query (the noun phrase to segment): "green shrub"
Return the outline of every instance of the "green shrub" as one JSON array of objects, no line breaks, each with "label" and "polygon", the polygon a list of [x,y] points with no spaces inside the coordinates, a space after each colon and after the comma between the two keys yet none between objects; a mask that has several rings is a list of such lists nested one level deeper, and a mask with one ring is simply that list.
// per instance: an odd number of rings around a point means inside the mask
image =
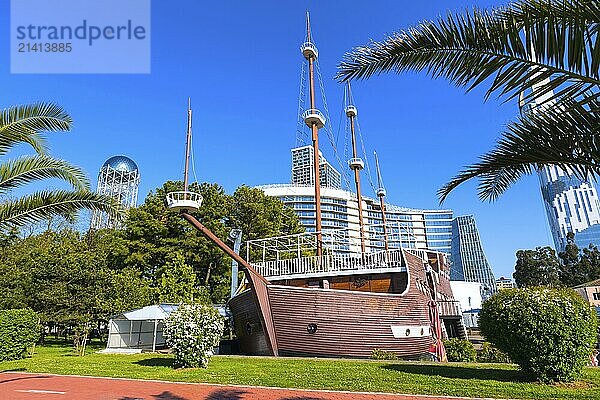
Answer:
[{"label": "green shrub", "polygon": [[372,350],[370,357],[371,359],[380,360],[397,360],[398,356],[393,352],[388,351],[376,348]]},{"label": "green shrub", "polygon": [[212,356],[214,347],[218,345],[224,328],[224,319],[213,306],[199,304],[189,305],[182,305],[165,320],[163,332],[167,343],[172,349],[175,357],[174,366],[184,368],[207,367],[211,356]]},{"label": "green shrub", "polygon": [[477,361],[484,363],[509,363],[511,362],[508,356],[488,342],[484,342],[481,349],[477,355]]},{"label": "green shrub", "polygon": [[452,362],[475,362],[477,353],[472,343],[467,340],[463,340],[456,338],[452,338],[447,340],[444,340],[444,344],[448,360]]},{"label": "green shrub", "polygon": [[0,361],[14,360],[23,358],[27,355],[27,350],[39,340],[41,332],[41,327],[39,321],[39,317],[33,310],[27,309],[13,309],[9,310],[0,310]]},{"label": "green shrub", "polygon": [[594,310],[572,289],[554,289],[546,287],[504,290],[491,297],[482,306],[479,322],[483,336],[503,352],[525,372],[542,382],[563,381],[567,382],[578,378],[587,362],[596,340],[597,319]]}]

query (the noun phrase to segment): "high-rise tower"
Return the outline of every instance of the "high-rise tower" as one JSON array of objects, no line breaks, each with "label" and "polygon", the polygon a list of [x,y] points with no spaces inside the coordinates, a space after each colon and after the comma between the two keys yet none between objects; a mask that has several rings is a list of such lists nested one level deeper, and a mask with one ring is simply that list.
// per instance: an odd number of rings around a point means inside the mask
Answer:
[{"label": "high-rise tower", "polygon": [[496,290],[496,285],[494,275],[485,255],[480,239],[479,233],[473,215],[455,217],[452,223],[452,231],[451,266],[450,279],[454,280],[470,282],[478,282],[482,284],[484,296],[493,294]]},{"label": "high-rise tower", "polygon": [[[314,148],[310,145],[298,147],[291,150],[292,154],[292,184],[297,185],[314,185],[314,174],[315,170],[314,165]],[[319,167],[320,183],[321,187],[341,188],[341,175],[325,158],[319,151]]]},{"label": "high-rise tower", "polygon": [[[117,201],[126,209],[136,206],[140,179],[140,175],[138,167],[134,161],[125,156],[120,155],[111,157],[104,163],[99,172],[98,179],[97,193],[106,195],[112,197]],[[102,212],[94,212],[92,216],[91,225],[91,229],[116,228],[118,223],[107,214]]]},{"label": "high-rise tower", "polygon": [[[554,243],[557,252],[563,251],[567,242],[567,233],[572,232],[575,236],[575,242],[579,248],[585,248],[591,244],[600,247],[600,203],[595,185],[591,176],[586,179],[582,179],[572,173],[554,165],[539,168],[538,172],[542,197]],[[540,112],[549,107],[556,107],[556,101],[550,98],[555,94],[551,91],[540,96],[532,104],[524,104],[520,102],[521,111],[525,113],[535,113]],[[544,80],[536,85],[546,85],[550,80]]]},{"label": "high-rise tower", "polygon": [[579,248],[587,247],[590,243],[600,247],[600,204],[596,189],[591,179],[583,180],[555,166],[547,166],[540,170],[539,174],[542,196],[554,242],[557,252],[563,251],[567,242],[567,234],[571,232],[575,233],[575,241]]}]

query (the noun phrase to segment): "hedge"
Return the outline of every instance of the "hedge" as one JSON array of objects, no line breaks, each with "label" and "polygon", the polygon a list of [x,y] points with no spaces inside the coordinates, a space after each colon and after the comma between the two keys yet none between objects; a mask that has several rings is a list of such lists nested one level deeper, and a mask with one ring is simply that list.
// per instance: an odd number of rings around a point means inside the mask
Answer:
[{"label": "hedge", "polygon": [[452,338],[447,340],[444,340],[444,344],[448,361],[455,362],[475,362],[477,353],[472,343],[467,340],[463,340],[456,338]]},{"label": "hedge", "polygon": [[483,363],[511,363],[511,361],[507,355],[498,349],[488,342],[484,342],[480,350],[477,355],[477,361]]},{"label": "hedge", "polygon": [[480,328],[484,337],[534,378],[542,382],[565,381],[572,381],[581,376],[583,368],[589,361],[589,357],[596,341],[597,320],[595,312],[583,298],[571,289],[556,289],[544,287],[503,290],[485,301],[482,307],[479,319]]},{"label": "hedge", "polygon": [[0,361],[14,360],[24,358],[27,354],[27,350],[39,340],[41,333],[41,328],[39,316],[32,309],[13,309],[9,310],[0,310]]}]

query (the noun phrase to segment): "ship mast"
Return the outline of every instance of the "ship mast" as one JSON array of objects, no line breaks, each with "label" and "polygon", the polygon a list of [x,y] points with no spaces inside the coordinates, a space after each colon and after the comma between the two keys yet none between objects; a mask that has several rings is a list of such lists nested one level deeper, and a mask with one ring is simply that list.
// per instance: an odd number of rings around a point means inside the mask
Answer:
[{"label": "ship mast", "polygon": [[301,46],[302,53],[308,62],[309,67],[310,109],[304,111],[302,115],[307,126],[311,129],[312,135],[313,157],[313,165],[315,201],[315,212],[317,243],[317,256],[322,256],[322,224],[321,207],[320,184],[320,159],[319,154],[318,131],[325,126],[325,118],[321,112],[316,108],[315,99],[314,66],[316,60],[318,56],[318,50],[311,40],[310,22],[308,10],[306,16],[307,38],[306,42]]},{"label": "ship mast", "polygon": [[184,175],[184,192],[188,192],[189,166],[189,161],[191,145],[192,118],[191,101],[188,97],[188,113],[187,111],[188,117],[187,123],[186,146],[185,162]]},{"label": "ship mast", "polygon": [[345,108],[345,113],[349,120],[350,125],[352,148],[352,158],[349,162],[350,169],[354,170],[354,174],[359,215],[360,240],[361,244],[361,253],[365,253],[365,240],[363,216],[362,200],[360,182],[360,172],[364,167],[364,163],[362,159],[358,157],[357,152],[355,129],[355,119],[357,115],[357,108],[354,106],[350,83],[348,81],[347,86],[347,104]]},{"label": "ship mast", "polygon": [[386,195],[386,191],[384,187],[379,164],[378,157],[376,151],[374,153],[376,165],[378,185],[377,194],[379,198],[382,217],[383,228],[385,249],[387,251],[389,250],[388,237],[387,231],[386,216],[385,208],[384,199]]}]

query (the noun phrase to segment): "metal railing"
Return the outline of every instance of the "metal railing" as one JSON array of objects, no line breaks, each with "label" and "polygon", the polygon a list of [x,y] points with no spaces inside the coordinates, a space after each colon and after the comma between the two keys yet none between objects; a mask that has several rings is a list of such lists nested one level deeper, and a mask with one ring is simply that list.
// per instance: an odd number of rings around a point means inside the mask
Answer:
[{"label": "metal railing", "polygon": [[306,58],[307,54],[308,54],[312,53],[316,59],[317,57],[318,59],[318,52],[317,48],[314,43],[310,42],[304,42],[300,47],[302,53]]},{"label": "metal railing", "polygon": [[326,120],[326,119],[324,115],[320,110],[311,108],[304,111],[302,115],[302,118],[306,120],[307,118],[311,116],[315,116],[320,119],[324,124]]},{"label": "metal railing", "polygon": [[349,105],[345,107],[345,112],[347,116],[356,116],[357,114],[357,108],[353,105]]},{"label": "metal railing", "polygon": [[166,196],[167,205],[171,208],[175,208],[184,205],[192,205],[199,209],[202,202],[203,198],[201,194],[193,192],[187,191],[178,191],[174,192],[169,192]]},{"label": "metal railing", "polygon": [[462,317],[462,310],[459,301],[445,300],[447,301],[437,301],[440,316],[447,316]]},{"label": "metal railing", "polygon": [[351,168],[356,165],[361,167],[359,168],[363,169],[364,167],[364,161],[360,158],[351,158],[348,162],[348,164]]},{"label": "metal railing", "polygon": [[330,274],[335,274],[341,272],[355,271],[376,270],[398,268],[404,266],[402,250],[398,250],[384,251],[373,253],[353,254],[343,254],[316,256],[310,256],[283,260],[252,263],[258,272],[266,278],[270,278],[282,276],[304,276]]}]

